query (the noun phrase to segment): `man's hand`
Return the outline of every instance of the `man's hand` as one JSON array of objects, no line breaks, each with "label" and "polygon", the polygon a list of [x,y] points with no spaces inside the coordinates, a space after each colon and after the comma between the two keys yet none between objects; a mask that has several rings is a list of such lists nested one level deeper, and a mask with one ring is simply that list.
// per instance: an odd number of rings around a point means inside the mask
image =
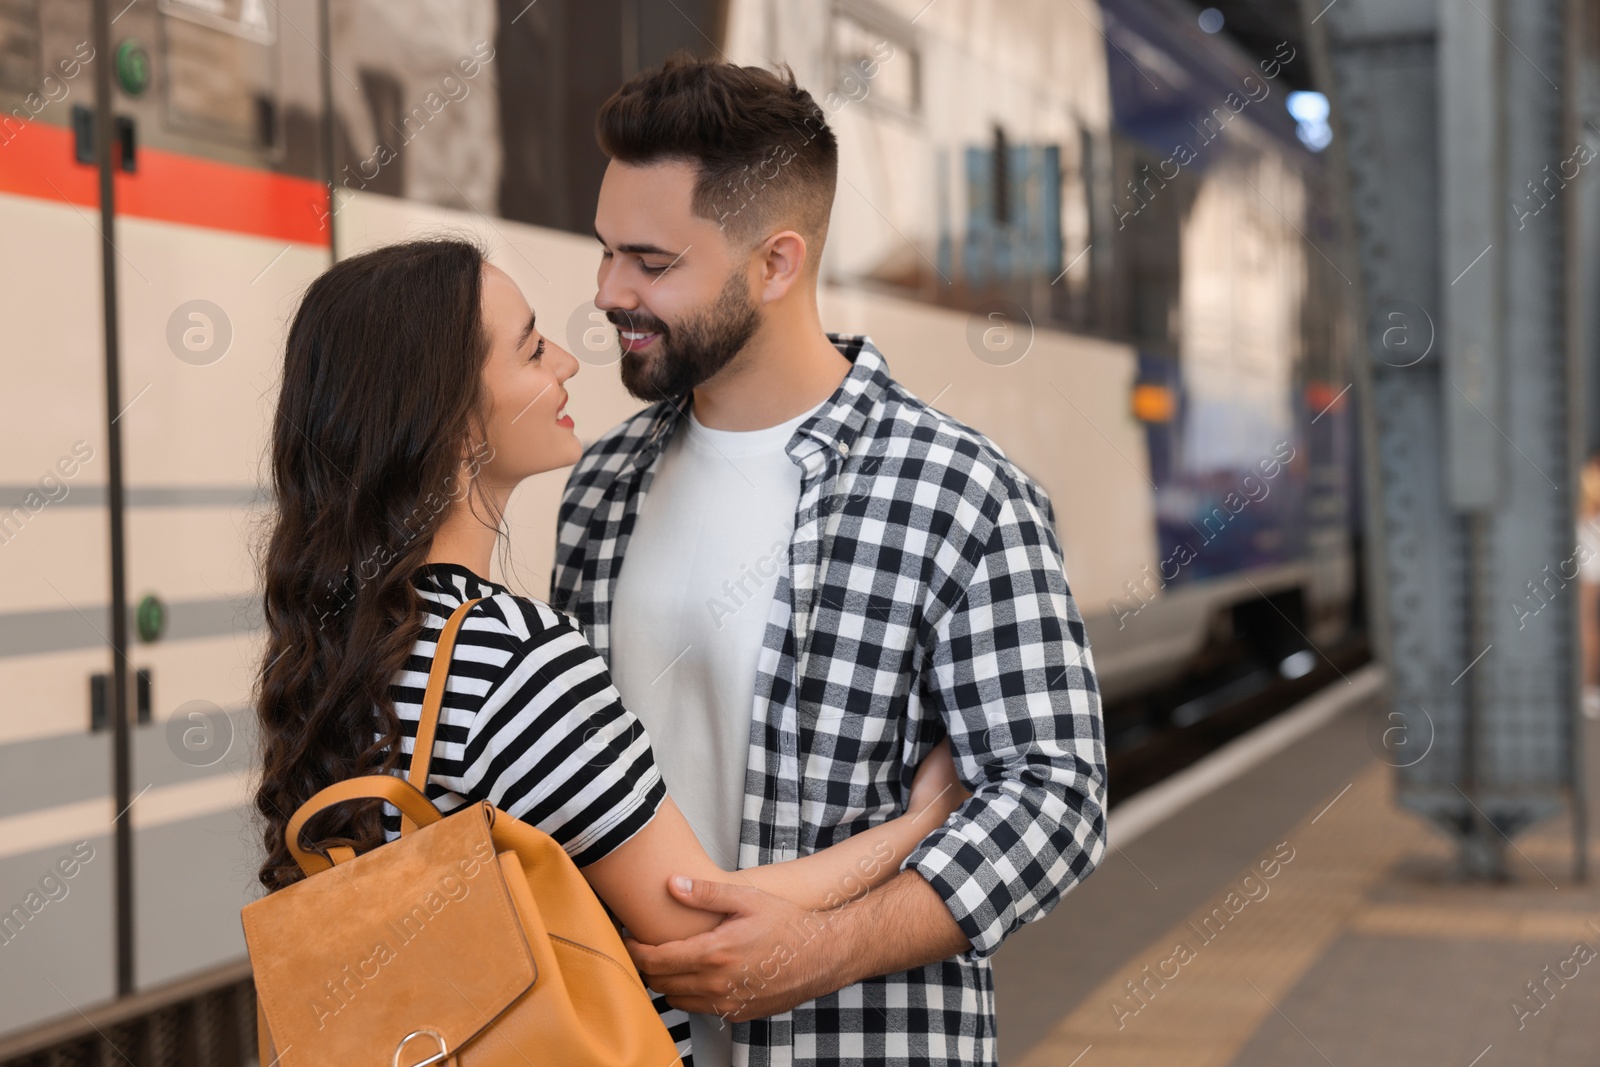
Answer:
[{"label": "man's hand", "polygon": [[628,938],[624,943],[647,984],[679,1009],[740,1021],[776,1014],[869,977],[915,968],[970,950],[971,944],[932,887],[920,874],[908,870],[854,901],[832,910],[809,911],[759,889],[700,880],[671,879],[668,892],[687,906],[727,916],[715,929],[688,939],[652,947]]},{"label": "man's hand", "polygon": [[629,938],[624,943],[649,988],[666,995],[673,1006],[690,1012],[719,1016],[730,1022],[771,1016],[860,980],[843,969],[854,954],[842,942],[850,936],[840,918],[857,905],[826,911],[809,911],[759,889],[699,879],[685,890],[687,879],[676,878],[669,881],[670,893],[688,907],[724,914],[726,918],[714,930],[683,940],[650,947]]}]

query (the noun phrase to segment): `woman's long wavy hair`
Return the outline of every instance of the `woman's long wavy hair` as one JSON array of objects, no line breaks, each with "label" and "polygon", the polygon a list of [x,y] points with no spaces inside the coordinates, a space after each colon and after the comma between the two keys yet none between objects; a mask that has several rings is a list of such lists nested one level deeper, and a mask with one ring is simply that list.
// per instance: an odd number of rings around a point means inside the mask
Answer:
[{"label": "woman's long wavy hair", "polygon": [[[400,730],[389,688],[421,632],[420,599],[411,582],[451,504],[478,496],[463,471],[474,441],[483,442],[483,368],[489,344],[481,309],[483,250],[461,239],[432,239],[383,247],[340,262],[310,284],[290,328],[269,453],[276,510],[262,561],[267,642],[254,691],[261,733],[261,780],[255,797],[267,854],[258,876],[270,892],[303,877],[283,838],[289,817],[318,790],[349,777],[390,772],[398,762]],[[311,820],[305,841],[369,848],[383,841],[378,801],[341,804]]]}]

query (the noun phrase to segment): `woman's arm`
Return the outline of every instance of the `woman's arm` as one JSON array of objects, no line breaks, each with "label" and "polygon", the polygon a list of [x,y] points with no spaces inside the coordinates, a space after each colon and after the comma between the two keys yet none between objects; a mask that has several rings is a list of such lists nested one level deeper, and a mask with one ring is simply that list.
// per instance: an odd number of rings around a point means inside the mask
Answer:
[{"label": "woman's arm", "polygon": [[718,916],[679,904],[666,890],[668,879],[674,876],[741,882],[814,910],[838,906],[895,876],[903,858],[970,795],[958,782],[947,740],[940,743],[918,767],[906,813],[819,852],[788,861],[735,872],[726,871],[710,859],[684,816],[668,796],[650,824],[607,856],[581,869],[593,889],[639,941],[652,945],[683,939],[716,927]]}]

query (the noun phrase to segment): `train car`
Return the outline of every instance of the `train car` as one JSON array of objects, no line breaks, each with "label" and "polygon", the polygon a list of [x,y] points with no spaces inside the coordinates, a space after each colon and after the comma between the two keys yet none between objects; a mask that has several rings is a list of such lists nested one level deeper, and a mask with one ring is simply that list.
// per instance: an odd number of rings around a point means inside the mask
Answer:
[{"label": "train car", "polygon": [[1123,690],[1122,668],[1168,678],[1222,635],[1243,644],[1256,660],[1292,678],[1331,661],[1321,652],[1359,626],[1355,430],[1349,357],[1356,341],[1350,269],[1339,265],[1343,244],[1332,209],[1331,178],[1317,153],[1328,143],[1291,116],[1288,99],[1294,86],[1310,84],[1309,57],[1291,40],[1259,42],[1253,57],[1203,29],[1190,6],[1174,0],[1104,0],[1104,26],[1113,109],[1111,198],[1115,235],[1105,329],[1135,346],[1139,368],[1128,410],[1144,427],[1147,488],[1155,504],[1156,558],[1089,622],[1098,658],[1105,662],[1112,693]]},{"label": "train car", "polygon": [[[1130,695],[1181,672],[1221,629],[1261,641],[1264,655],[1286,661],[1344,626],[1351,593],[1347,321],[1329,221],[1319,213],[1320,161],[1296,141],[1272,75],[1234,47],[1194,31],[1186,7],[1155,0],[1070,4],[965,0],[543,0],[151,0],[6,0],[0,4],[0,234],[4,234],[6,418],[0,421],[0,687],[12,700],[0,724],[0,1065],[56,1042],[140,1044],[147,1062],[244,1062],[251,1022],[246,987],[238,908],[256,894],[257,831],[248,811],[253,745],[248,697],[261,641],[253,557],[269,514],[262,460],[286,323],[305,284],[335,259],[402,237],[450,230],[476,233],[583,364],[568,409],[589,441],[637,408],[616,376],[617,340],[591,301],[599,251],[590,229],[603,159],[592,139],[593,112],[622,79],[681,48],[747,63],[789,63],[840,137],[842,172],[822,270],[823,319],[833,329],[871,334],[901,381],[942,411],[985,432],[1048,490],[1107,698]],[[547,592],[561,472],[529,480],[512,498],[504,581],[536,597]],[[1217,133],[1177,163],[1172,141],[1190,121]],[[1269,610],[1304,640],[1259,624]]]},{"label": "train car", "polygon": [[[330,262],[330,239],[316,209],[328,201],[319,163],[320,60],[312,39],[319,18],[314,0],[222,4],[178,0],[101,6],[75,0],[0,3],[0,301],[5,302],[4,415],[0,425],[0,687],[8,696],[0,724],[0,1035],[17,1034],[112,1003],[237,968],[243,949],[236,910],[250,891],[256,848],[248,832],[251,674],[259,643],[252,537],[264,515],[261,466],[285,321],[301,288]],[[234,1033],[240,1005],[212,999],[204,1010],[207,1033]],[[97,78],[109,75],[109,107],[97,92]]]}]

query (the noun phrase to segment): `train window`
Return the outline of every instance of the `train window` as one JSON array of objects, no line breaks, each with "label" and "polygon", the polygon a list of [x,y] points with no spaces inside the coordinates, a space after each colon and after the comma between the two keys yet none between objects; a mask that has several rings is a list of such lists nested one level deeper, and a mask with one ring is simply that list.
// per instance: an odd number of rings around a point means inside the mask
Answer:
[{"label": "train window", "polygon": [[35,88],[39,79],[38,60],[41,40],[39,23],[38,0],[0,0],[0,89],[27,92]]},{"label": "train window", "polygon": [[919,52],[910,22],[857,1],[842,5],[833,18],[830,46],[833,59],[834,89],[845,101],[864,101],[908,115],[916,114],[920,110],[921,97]]},{"label": "train window", "polygon": [[268,0],[158,0],[157,7],[163,14],[200,25],[260,44],[270,45],[276,42],[276,30],[268,14]]},{"label": "train window", "polygon": [[[1025,39],[1039,28],[1023,20],[972,40],[937,18],[913,23],[870,0],[837,0],[828,36],[832,84],[819,99],[842,143],[841,175],[827,277],[840,284],[870,283],[964,311],[1001,299],[1024,306],[1036,322],[1082,328],[1098,314],[1092,292],[1105,248],[1096,248],[1097,219],[1093,203],[1093,129],[1104,106],[1093,63],[1062,71],[1053,48],[1012,50],[1005,30]],[[1068,21],[1062,39],[1076,31]]]},{"label": "train window", "polygon": [[606,162],[593,137],[594,118],[601,104],[630,75],[680,49],[704,56],[720,52],[722,5],[714,0],[677,0],[668,6],[631,0],[474,0],[444,9],[414,0],[330,0],[332,39],[333,82],[337,189],[385,194],[585,234],[591,231],[597,193]]},{"label": "train window", "polygon": [[1159,164],[1154,155],[1137,143],[1121,136],[1114,138],[1113,169],[1117,194],[1113,201],[1116,245],[1115,275],[1116,309],[1113,332],[1134,342],[1147,351],[1175,355],[1179,349],[1179,309],[1184,223],[1194,192],[1190,185],[1162,183],[1155,169]]},{"label": "train window", "polygon": [[262,136],[262,100],[273,101],[277,95],[276,36],[264,13],[254,10],[261,0],[234,0],[244,7],[229,18],[197,10],[198,4],[165,0],[158,6],[163,15],[161,30],[165,63],[166,121],[172,129],[211,138],[219,138],[245,145],[270,146],[276,138]]},{"label": "train window", "polygon": [[1092,173],[1095,157],[1093,133],[1080,124],[1075,137],[1064,137],[1061,146],[1061,229],[1063,254],[1067,262],[1051,282],[1051,318],[1064,325],[1087,327],[1093,325],[1092,285],[1097,266],[1104,258],[1095,256],[1096,237],[1093,213],[1090,206],[1094,185]]},{"label": "train window", "polygon": [[[621,0],[623,78],[631,77],[640,70],[658,66],[672,53],[682,49],[703,56],[723,56],[728,0],[675,0],[667,4],[644,0]],[[604,95],[609,95],[616,84],[604,88]]]},{"label": "train window", "polygon": [[996,125],[992,145],[982,148],[970,147],[966,150],[968,205],[960,270],[967,285],[980,290],[1029,282],[1037,276],[1054,277],[1062,268],[1061,211],[1061,155],[1059,145],[1009,144],[1002,128]]},{"label": "train window", "polygon": [[1008,227],[1011,221],[1010,164],[1008,146],[1003,126],[996,124],[994,128],[994,142],[990,161],[993,169],[991,198],[992,204],[991,217],[996,227]]},{"label": "train window", "polygon": [[[576,3],[531,5],[515,22],[502,21],[496,43],[500,98],[499,131],[503,141],[503,168],[495,187],[500,213],[509,219],[585,233],[592,228],[595,202],[606,162],[592,134],[597,109],[627,76],[626,63],[648,63],[640,52],[641,34],[635,5],[613,0],[589,0],[579,16]],[[674,41],[696,32],[694,26],[682,25]],[[664,33],[671,24],[651,27]]]},{"label": "train window", "polygon": [[0,148],[22,135],[29,122],[70,127],[74,106],[92,105],[93,83],[90,61],[94,58],[89,6],[78,4],[43,5],[33,0],[0,0]]}]

